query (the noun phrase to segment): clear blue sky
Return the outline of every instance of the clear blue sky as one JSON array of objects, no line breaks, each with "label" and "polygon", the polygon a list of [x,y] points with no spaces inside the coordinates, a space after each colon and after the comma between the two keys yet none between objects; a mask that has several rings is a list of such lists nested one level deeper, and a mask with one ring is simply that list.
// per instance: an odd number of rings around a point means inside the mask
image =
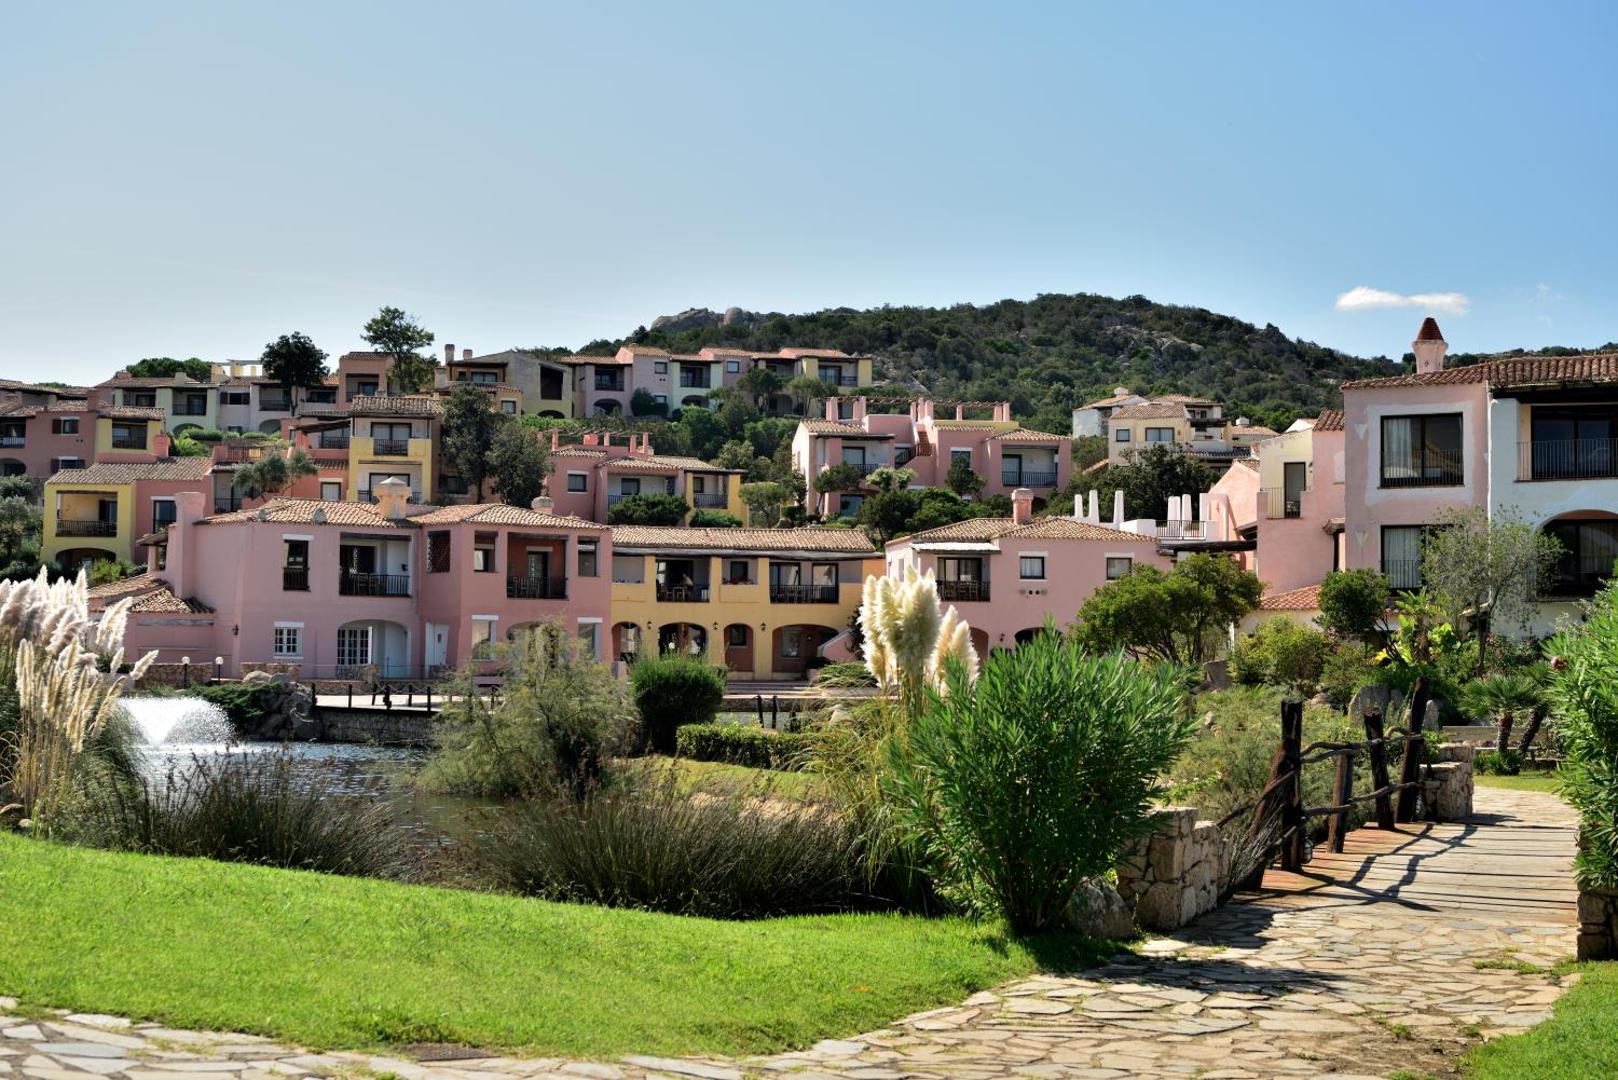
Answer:
[{"label": "clear blue sky", "polygon": [[[406,307],[444,340],[486,351],[512,345],[579,345],[690,306],[802,311],[837,305],[942,304],[1081,290],[1199,305],[1362,354],[1403,352],[1427,307],[1435,307],[1456,351],[1618,340],[1618,64],[1618,4],[1304,4],[574,4],[10,3],[0,6],[0,375],[92,381],[144,355],[253,358],[273,335],[301,328],[334,355],[359,345],[359,326],[382,303]],[[1337,298],[1358,286],[1423,302],[1341,309]]]}]

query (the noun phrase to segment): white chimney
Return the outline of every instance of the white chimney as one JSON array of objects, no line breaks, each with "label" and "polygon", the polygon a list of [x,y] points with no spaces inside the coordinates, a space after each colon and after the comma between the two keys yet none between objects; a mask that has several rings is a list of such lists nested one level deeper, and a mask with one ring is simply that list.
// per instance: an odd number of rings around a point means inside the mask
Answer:
[{"label": "white chimney", "polygon": [[1124,494],[1121,489],[1114,491],[1112,518],[1112,524],[1114,528],[1121,528],[1124,521]]},{"label": "white chimney", "polygon": [[1412,346],[1416,361],[1416,373],[1421,374],[1435,373],[1443,369],[1443,363],[1447,350],[1447,344],[1435,319],[1429,316],[1424,321]]},{"label": "white chimney", "polygon": [[531,509],[536,513],[548,515],[552,514],[554,505],[552,498],[542,495],[532,499],[531,504]]},{"label": "white chimney", "polygon": [[372,493],[376,500],[378,512],[390,520],[403,520],[406,516],[406,508],[410,494],[409,484],[396,477],[390,477],[375,486]]}]

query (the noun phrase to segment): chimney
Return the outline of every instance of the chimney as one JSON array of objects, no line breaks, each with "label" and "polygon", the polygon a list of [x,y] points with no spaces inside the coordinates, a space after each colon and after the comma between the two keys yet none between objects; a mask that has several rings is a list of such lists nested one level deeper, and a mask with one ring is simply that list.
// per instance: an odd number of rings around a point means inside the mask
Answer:
[{"label": "chimney", "polygon": [[964,420],[964,405],[958,403],[955,407],[955,414],[954,419],[958,421]]},{"label": "chimney", "polygon": [[552,514],[554,505],[553,501],[549,496],[541,495],[531,499],[531,509],[536,513],[548,515]]},{"label": "chimney", "polygon": [[191,549],[195,535],[195,524],[205,516],[208,495],[205,491],[192,490],[175,493],[176,519],[169,531],[166,570],[161,573],[178,597],[183,599],[192,595],[196,584],[195,556]]},{"label": "chimney", "polygon": [[553,428],[550,434],[550,450],[555,451],[560,448],[560,429]]},{"label": "chimney", "polygon": [[158,458],[165,458],[170,456],[171,446],[171,437],[165,432],[159,432],[152,440],[153,453]]},{"label": "chimney", "polygon": [[455,355],[455,346],[451,343],[444,344],[444,363],[446,366],[454,363]]},{"label": "chimney", "polygon": [[1417,336],[1411,346],[1416,359],[1416,372],[1421,375],[1442,371],[1444,358],[1447,351],[1447,344],[1435,319],[1430,316],[1424,319]]},{"label": "chimney", "polygon": [[406,508],[410,494],[410,488],[405,482],[395,477],[390,477],[375,486],[372,493],[376,500],[378,513],[390,520],[403,520],[406,516]]},{"label": "chimney", "polygon": [[1114,490],[1112,517],[1112,524],[1114,528],[1120,528],[1124,521],[1124,494],[1122,489]]},{"label": "chimney", "polygon": [[1085,519],[1088,523],[1095,524],[1100,524],[1099,509],[1099,492],[1095,489],[1091,489],[1089,493],[1088,510]]},{"label": "chimney", "polygon": [[1033,516],[1033,492],[1027,488],[1017,488],[1011,493],[1012,513],[1013,524],[1021,526],[1031,523]]},{"label": "chimney", "polygon": [[467,347],[462,349],[462,360],[471,360],[474,354],[472,348]]},{"label": "chimney", "polygon": [[853,410],[853,419],[857,421],[863,420],[867,415],[867,400],[865,396],[859,396],[854,399]]},{"label": "chimney", "polygon": [[446,368],[440,366],[434,370],[434,384],[435,388],[443,388],[449,386],[449,374]]},{"label": "chimney", "polygon": [[835,395],[831,395],[826,398],[824,404],[824,419],[834,421],[838,419],[839,407],[839,398]]}]

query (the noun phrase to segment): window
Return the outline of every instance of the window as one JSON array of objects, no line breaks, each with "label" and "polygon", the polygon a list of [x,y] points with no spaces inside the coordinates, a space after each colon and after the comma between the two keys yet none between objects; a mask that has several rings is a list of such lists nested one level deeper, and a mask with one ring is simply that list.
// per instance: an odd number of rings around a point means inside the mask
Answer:
[{"label": "window", "polygon": [[1396,589],[1410,589],[1419,588],[1421,584],[1421,572],[1422,542],[1426,530],[1422,525],[1410,526],[1383,526],[1381,532],[1381,571],[1388,577],[1390,586]]},{"label": "window", "polygon": [[1550,521],[1544,528],[1544,532],[1560,541],[1562,551],[1544,589],[1548,595],[1565,596],[1589,596],[1599,590],[1613,574],[1618,557],[1618,522],[1607,520]]},{"label": "window", "polygon": [[327,404],[334,404],[336,400],[336,390],[333,386],[329,388],[311,388],[306,390],[305,400],[310,403]]},{"label": "window", "polygon": [[293,659],[301,657],[302,653],[301,645],[303,624],[277,624],[273,628],[273,655],[278,659],[288,658]]},{"label": "window", "polygon": [[581,540],[579,544],[578,565],[578,574],[582,577],[598,577],[598,546],[595,540]]},{"label": "window", "polygon": [[124,404],[129,406],[150,408],[156,406],[156,394],[154,390],[149,392],[126,392],[124,396]]},{"label": "window", "polygon": [[645,560],[643,556],[624,556],[615,554],[613,557],[612,572],[613,583],[636,584],[644,583]]},{"label": "window", "polygon": [[517,411],[517,402],[512,399],[502,399],[499,403],[500,411],[508,415],[515,415]]},{"label": "window", "polygon": [[408,441],[412,435],[411,424],[407,422],[403,423],[373,422],[371,426],[371,436],[378,441]]},{"label": "window", "polygon": [[58,435],[78,435],[80,430],[78,417],[64,417],[52,419],[52,433]]},{"label": "window", "polygon": [[735,374],[740,372],[740,362],[736,360],[729,360],[725,362],[725,369],[727,373]]},{"label": "window", "polygon": [[1570,479],[1618,476],[1618,412],[1612,405],[1586,406],[1534,406],[1531,413],[1531,439],[1527,449],[1529,455],[1520,479]]},{"label": "window", "polygon": [[621,478],[619,481],[619,495],[622,497],[629,497],[639,495],[641,492],[640,482],[639,478]]},{"label": "window", "polygon": [[377,381],[363,381],[357,384],[357,394],[360,396],[369,396],[374,395],[378,392],[379,384]]},{"label": "window", "polygon": [[733,559],[728,562],[728,572],[725,580],[727,584],[740,585],[751,584],[751,564],[749,560],[743,559]]},{"label": "window", "polygon": [[1106,580],[1116,580],[1128,575],[1133,570],[1133,561],[1132,557],[1107,556],[1106,561]]},{"label": "window", "polygon": [[746,648],[749,643],[749,628],[744,624],[731,624],[726,629],[726,647],[731,648]]},{"label": "window", "polygon": [[863,467],[866,463],[866,449],[862,446],[844,446],[841,451],[842,463]]},{"label": "window", "polygon": [[598,658],[598,650],[597,645],[600,625],[599,621],[589,621],[581,620],[579,625],[578,636],[581,654],[587,657]]},{"label": "window", "polygon": [[950,450],[950,461],[952,466],[959,461],[963,461],[969,468],[972,463],[972,451],[968,448],[955,448]]},{"label": "window", "polygon": [[290,591],[307,591],[309,587],[309,541],[305,539],[289,538],[284,541],[283,572],[283,589]]},{"label": "window", "polygon": [[896,467],[903,466],[914,457],[914,447],[907,445],[895,446],[894,451],[894,463]]},{"label": "window", "polygon": [[62,469],[77,468],[82,468],[84,465],[83,459],[77,457],[69,456],[52,460],[51,467],[52,472],[58,471]]},{"label": "window", "polygon": [[1451,486],[1462,484],[1462,426],[1460,414],[1434,414],[1413,416],[1384,417],[1381,422],[1381,487]]},{"label": "window", "polygon": [[371,626],[366,626],[339,628],[337,638],[337,662],[340,667],[355,667],[369,664],[371,660]]},{"label": "window", "polygon": [[802,649],[802,634],[801,629],[794,627],[788,627],[781,630],[781,657],[785,659],[795,659],[800,657]]},{"label": "window", "polygon": [[583,492],[587,491],[587,474],[579,472],[571,472],[567,474],[567,490],[570,492]]},{"label": "window", "polygon": [[1019,573],[1022,580],[1045,580],[1045,556],[1038,556],[1026,555],[1019,558]]},{"label": "window", "polygon": [[471,655],[475,660],[491,657],[496,639],[498,620],[492,617],[473,616],[471,627]]},{"label": "window", "polygon": [[147,425],[143,423],[126,424],[122,423],[112,423],[111,428],[111,446],[116,449],[145,449],[147,445]]},{"label": "window", "polygon": [[342,501],[342,484],[338,481],[322,481],[320,485],[320,498],[324,501]]},{"label": "window", "polygon": [[221,391],[221,405],[250,406],[250,391]]},{"label": "window", "polygon": [[449,531],[437,531],[428,533],[427,542],[427,573],[440,573],[449,572],[451,568],[452,543]]},{"label": "window", "polygon": [[478,572],[493,572],[495,568],[495,549],[492,543],[479,539],[474,546],[473,555],[473,571]]},{"label": "window", "polygon": [[1147,427],[1144,431],[1144,440],[1149,443],[1170,443],[1174,441],[1174,429],[1170,427]]},{"label": "window", "polygon": [[1122,443],[1131,441],[1132,437],[1131,429],[1125,427],[1115,428],[1114,435],[1114,441]]},{"label": "window", "polygon": [[668,370],[668,365],[666,361],[659,360],[654,362],[654,374],[666,375]]},{"label": "window", "polygon": [[164,497],[152,499],[153,515],[153,532],[160,531],[177,520],[177,512],[175,499]]},{"label": "window", "polygon": [[666,394],[657,394],[653,395],[655,403],[666,405],[668,402],[668,398]]}]

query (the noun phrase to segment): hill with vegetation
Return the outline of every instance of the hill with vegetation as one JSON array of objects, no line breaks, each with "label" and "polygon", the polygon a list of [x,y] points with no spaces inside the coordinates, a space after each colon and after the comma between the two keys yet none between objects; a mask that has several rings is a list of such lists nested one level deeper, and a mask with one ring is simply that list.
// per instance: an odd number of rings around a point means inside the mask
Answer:
[{"label": "hill with vegetation", "polygon": [[[690,311],[660,320],[624,339],[686,352],[717,344],[769,352],[784,346],[833,348],[877,357],[877,378],[912,389],[924,387],[940,398],[1011,401],[1018,419],[1047,431],[1067,431],[1072,408],[1126,386],[1139,392],[1194,393],[1223,403],[1228,413],[1282,429],[1294,419],[1340,405],[1340,381],[1396,373],[1400,364],[1383,358],[1365,359],[1287,336],[1273,325],[1259,326],[1199,308],[1160,304],[1139,296],[1118,299],[1088,294],[1046,294],[1032,300],[933,308],[920,307],[840,308],[799,315]],[[620,343],[601,340],[584,348],[593,353]]]}]

